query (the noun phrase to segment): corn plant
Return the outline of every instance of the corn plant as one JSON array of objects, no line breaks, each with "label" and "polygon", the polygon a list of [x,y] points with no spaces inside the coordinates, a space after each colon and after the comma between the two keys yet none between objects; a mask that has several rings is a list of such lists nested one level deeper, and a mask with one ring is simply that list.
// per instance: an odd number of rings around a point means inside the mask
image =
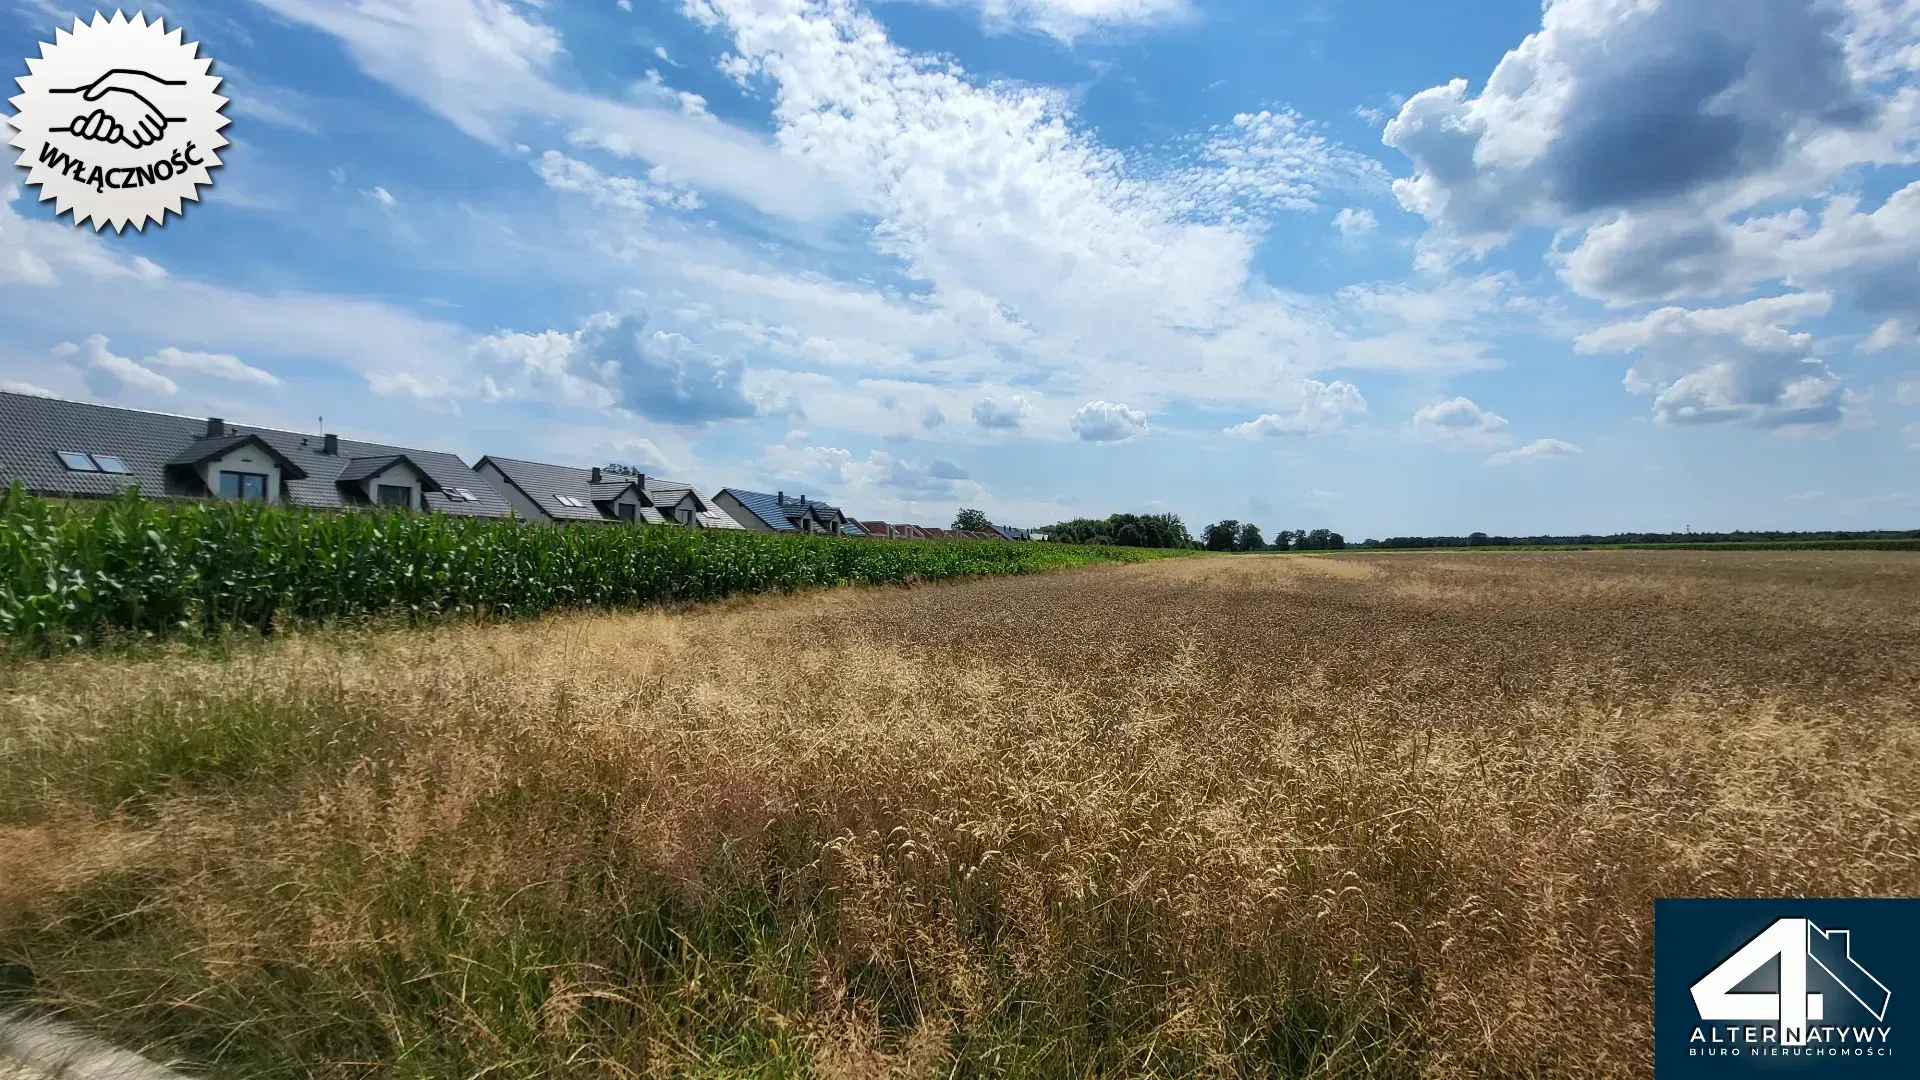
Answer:
[{"label": "corn plant", "polygon": [[563,609],[625,607],[771,591],[1029,572],[1101,562],[1139,561],[1154,555],[1134,549],[988,541],[905,542],[690,529],[676,526],[544,525],[399,512],[341,513],[247,503],[153,501],[132,492],[105,502],[56,501],[33,496],[17,485],[0,495],[0,635],[15,647],[40,652],[91,645],[113,636],[160,637],[374,617],[423,621],[453,616],[516,617]]}]

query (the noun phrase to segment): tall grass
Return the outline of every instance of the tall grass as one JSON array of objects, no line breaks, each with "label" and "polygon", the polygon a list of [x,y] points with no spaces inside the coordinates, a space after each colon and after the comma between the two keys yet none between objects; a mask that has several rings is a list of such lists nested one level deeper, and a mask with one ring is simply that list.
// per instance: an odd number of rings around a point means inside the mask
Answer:
[{"label": "tall grass", "polygon": [[516,522],[402,513],[333,513],[255,504],[154,502],[132,494],[103,504],[52,501],[27,494],[17,485],[0,495],[0,636],[19,648],[43,652],[122,635],[160,636],[380,616],[424,620],[452,615],[523,616],[561,609],[624,607],[853,583],[886,583],[1037,571],[1100,562],[1133,562],[1155,555],[1127,549],[985,541],[912,543],[659,527],[530,527]]},{"label": "tall grass", "polygon": [[390,633],[326,630],[225,652],[153,650],[0,664],[0,989],[12,970],[16,1003],[209,1076],[311,1080],[698,1077],[1283,1078],[1287,1080],[1606,1080],[1650,1075],[1652,899],[1661,896],[1899,895],[1920,892],[1920,563],[1903,554],[1596,554],[1402,559],[1195,558],[1094,574],[980,579],[949,587],[857,591]]}]

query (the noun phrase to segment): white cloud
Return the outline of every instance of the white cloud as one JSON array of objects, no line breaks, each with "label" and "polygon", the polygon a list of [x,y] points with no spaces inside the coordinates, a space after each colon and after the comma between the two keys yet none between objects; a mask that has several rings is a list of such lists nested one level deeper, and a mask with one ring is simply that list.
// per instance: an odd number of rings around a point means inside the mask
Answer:
[{"label": "white cloud", "polygon": [[1145,412],[1121,404],[1104,401],[1093,401],[1082,406],[1073,413],[1069,425],[1082,441],[1105,443],[1121,442],[1146,435],[1148,431],[1148,418]]},{"label": "white cloud", "polygon": [[270,372],[247,364],[232,354],[184,351],[168,345],[145,359],[148,365],[192,372],[234,382],[251,383],[269,387],[281,385],[281,380]]},{"label": "white cloud", "polygon": [[385,209],[392,209],[396,204],[397,200],[382,186],[376,186],[366,193],[367,195]]},{"label": "white cloud", "polygon": [[1837,374],[1812,353],[1813,337],[1785,329],[1797,320],[1826,313],[1833,303],[1827,294],[1788,294],[1718,309],[1661,308],[1641,318],[1604,327],[1576,339],[1576,350],[1583,353],[1639,351],[1640,357],[1626,375],[1625,386],[1632,392],[1654,396],[1653,416],[1660,422],[1691,424],[1729,423],[1776,429],[1832,427],[1843,420],[1851,398]]},{"label": "white cloud", "polygon": [[650,107],[564,89],[549,75],[551,66],[564,47],[558,32],[534,19],[530,10],[499,0],[255,0],[276,13],[339,38],[363,72],[420,101],[470,135],[505,150],[514,143],[511,133],[526,121],[557,121],[570,129],[570,138],[667,167],[696,187],[723,192],[767,212],[793,218],[831,217],[852,207],[802,163],[788,158],[761,135],[674,108]]},{"label": "white cloud", "polygon": [[878,489],[893,498],[909,501],[949,499],[980,490],[961,466],[944,459],[917,460],[896,457],[887,451],[871,450],[864,461],[856,459],[851,452],[842,448],[814,446],[798,447],[776,444],[766,448],[762,462],[777,478],[811,484],[844,493]]},{"label": "white cloud", "polygon": [[1289,412],[1264,414],[1253,420],[1224,429],[1226,434],[1243,437],[1327,434],[1341,429],[1350,418],[1364,414],[1368,408],[1359,388],[1342,381],[1326,383],[1304,378],[1299,385],[1300,405]]},{"label": "white cloud", "polygon": [[1017,26],[1030,27],[1065,41],[1071,41],[1090,32],[1127,25],[1147,25],[1188,18],[1192,13],[1191,0],[919,0],[937,6],[978,8],[986,27],[997,30]]},{"label": "white cloud", "polygon": [[1499,245],[1523,225],[1545,225],[1590,231],[1566,263],[1567,276],[1582,288],[1618,296],[1670,296],[1715,276],[1709,264],[1726,253],[1725,218],[1774,198],[1812,194],[1849,167],[1920,160],[1920,90],[1897,77],[1920,33],[1909,2],[1905,19],[1888,17],[1897,0],[1686,0],[1560,0],[1545,7],[1541,29],[1506,55],[1477,96],[1463,78],[1413,96],[1386,129],[1383,140],[1413,159],[1415,174],[1394,184],[1401,203],[1433,224],[1423,252],[1429,265]]},{"label": "white cloud", "polygon": [[58,394],[52,391],[31,383],[7,379],[0,379],[0,391],[31,396],[50,398],[58,398]]},{"label": "white cloud", "polygon": [[1407,436],[1417,441],[1437,444],[1453,450],[1485,449],[1503,445],[1510,440],[1505,431],[1509,423],[1504,417],[1483,409],[1464,396],[1429,404],[1416,411],[1406,429]]},{"label": "white cloud", "polygon": [[1504,466],[1537,462],[1580,455],[1584,452],[1576,445],[1554,438],[1541,438],[1516,449],[1494,453],[1484,463],[1489,466]]},{"label": "white cloud", "polygon": [[1003,402],[993,398],[985,398],[976,402],[971,409],[971,415],[978,427],[991,431],[1018,430],[1032,413],[1032,406],[1025,396],[1016,395]]},{"label": "white cloud", "polygon": [[1334,228],[1344,236],[1357,237],[1371,232],[1377,228],[1378,222],[1372,211],[1367,209],[1344,208],[1335,215],[1333,222]]},{"label": "white cloud", "polygon": [[746,391],[744,358],[713,353],[678,332],[648,329],[649,314],[637,312],[627,314],[603,313],[590,317],[578,332],[548,331],[532,334],[505,331],[479,340],[473,352],[484,374],[479,393],[492,400],[520,397],[555,400],[601,407],[619,406],[644,417],[669,423],[694,425],[759,415],[765,405]]},{"label": "white cloud", "polygon": [[1920,450],[1920,422],[1906,426],[1902,430],[1902,434],[1906,439],[1910,449]]},{"label": "white cloud", "polygon": [[1896,390],[1896,399],[1900,405],[1911,406],[1920,405],[1920,380],[1904,381],[1898,384]]},{"label": "white cloud", "polygon": [[53,355],[72,360],[82,371],[91,387],[104,396],[115,396],[127,388],[171,396],[178,392],[178,385],[170,378],[147,368],[130,358],[114,354],[107,347],[109,338],[97,333],[86,338],[83,346],[64,341],[52,349]]}]

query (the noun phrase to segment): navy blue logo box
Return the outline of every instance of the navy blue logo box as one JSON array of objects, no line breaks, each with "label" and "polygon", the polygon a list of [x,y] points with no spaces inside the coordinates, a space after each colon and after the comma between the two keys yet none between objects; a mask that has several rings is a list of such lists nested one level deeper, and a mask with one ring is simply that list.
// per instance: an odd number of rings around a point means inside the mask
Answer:
[{"label": "navy blue logo box", "polygon": [[1654,902],[1655,1070],[1657,1079],[1781,1077],[1920,1078],[1920,1020],[1910,1020],[1920,988],[1920,899],[1689,900],[1663,899]]}]

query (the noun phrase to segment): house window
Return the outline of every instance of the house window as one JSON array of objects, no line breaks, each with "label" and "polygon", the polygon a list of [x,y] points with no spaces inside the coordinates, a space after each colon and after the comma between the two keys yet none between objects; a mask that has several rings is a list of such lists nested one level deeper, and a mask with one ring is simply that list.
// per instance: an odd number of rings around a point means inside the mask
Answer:
[{"label": "house window", "polygon": [[107,473],[124,475],[129,473],[129,469],[122,460],[115,456],[94,454],[92,458],[100,471]]},{"label": "house window", "polygon": [[268,477],[264,474],[221,471],[219,475],[219,494],[222,499],[241,500],[266,501]]},{"label": "house window", "polygon": [[93,461],[84,453],[60,451],[56,454],[68,470],[79,472],[93,472],[99,470]]},{"label": "house window", "polygon": [[637,505],[623,502],[616,505],[616,513],[619,519],[626,522],[634,522],[637,518]]},{"label": "house window", "polygon": [[683,508],[675,512],[676,516],[680,523],[687,525],[693,524],[693,510]]},{"label": "house window", "polygon": [[412,507],[412,488],[403,485],[378,484],[377,489],[377,505],[408,508]]}]

